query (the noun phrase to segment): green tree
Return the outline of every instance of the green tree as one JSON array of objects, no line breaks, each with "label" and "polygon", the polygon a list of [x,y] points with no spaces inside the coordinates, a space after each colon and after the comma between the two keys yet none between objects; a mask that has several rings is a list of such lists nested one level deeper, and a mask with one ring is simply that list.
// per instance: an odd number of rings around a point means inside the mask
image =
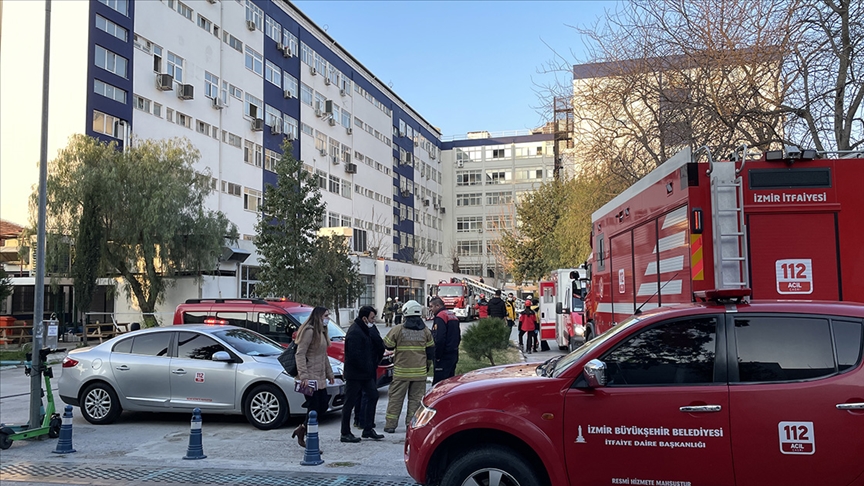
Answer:
[{"label": "green tree", "polygon": [[346,238],[340,235],[320,236],[316,238],[314,251],[307,277],[304,281],[308,286],[309,302],[318,302],[335,310],[337,323],[341,324],[338,311],[353,304],[359,297],[366,287],[360,276],[358,266],[349,256]]},{"label": "green tree", "polygon": [[[93,274],[81,267],[99,259],[97,267],[122,277],[128,295],[144,314],[153,313],[176,277],[183,275],[199,276],[216,268],[220,252],[227,239],[236,240],[236,230],[223,214],[206,208],[204,200],[212,190],[210,174],[199,174],[194,167],[201,154],[187,141],[178,139],[158,141],[136,140],[121,153],[114,144],[105,144],[86,136],[76,135],[49,166],[48,187],[48,228],[51,233],[69,236],[76,246],[73,258],[73,272],[89,279]],[[158,324],[152,316],[145,316],[145,326]]]},{"label": "green tree", "polygon": [[263,215],[256,226],[256,244],[260,257],[259,261],[260,269],[259,278],[261,282],[255,289],[261,295],[283,296],[295,301],[302,301],[309,298],[310,280],[315,264],[312,259],[316,249],[316,240],[324,210],[316,176],[304,169],[302,162],[293,157],[291,144],[286,141],[282,147],[283,154],[274,167],[277,177],[277,185],[266,185],[263,203],[261,207]]},{"label": "green tree", "polygon": [[511,331],[503,319],[497,318],[483,318],[465,331],[462,337],[462,348],[471,358],[479,361],[487,358],[491,365],[495,366],[494,355],[494,351],[505,350],[510,344],[509,338]]},{"label": "green tree", "polygon": [[13,288],[11,278],[2,266],[0,266],[0,305],[4,304],[6,299],[12,294]]}]

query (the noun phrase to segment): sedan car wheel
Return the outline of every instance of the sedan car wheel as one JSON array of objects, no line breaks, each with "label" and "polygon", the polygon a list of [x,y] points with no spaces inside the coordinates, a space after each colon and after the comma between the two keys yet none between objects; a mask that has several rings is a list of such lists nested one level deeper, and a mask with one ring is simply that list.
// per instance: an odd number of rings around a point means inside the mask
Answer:
[{"label": "sedan car wheel", "polygon": [[115,421],[121,411],[119,400],[115,392],[109,385],[102,383],[95,383],[88,386],[82,394],[79,401],[82,414],[87,421],[93,424],[109,424]]},{"label": "sedan car wheel", "polygon": [[468,486],[540,486],[536,476],[530,465],[510,449],[496,446],[485,446],[467,453],[447,467],[447,471],[441,484]]},{"label": "sedan car wheel", "polygon": [[257,428],[264,430],[268,430],[277,428],[283,425],[288,415],[288,404],[284,394],[275,387],[271,385],[260,385],[254,389],[248,395],[245,401],[244,408],[244,412],[249,422]]}]

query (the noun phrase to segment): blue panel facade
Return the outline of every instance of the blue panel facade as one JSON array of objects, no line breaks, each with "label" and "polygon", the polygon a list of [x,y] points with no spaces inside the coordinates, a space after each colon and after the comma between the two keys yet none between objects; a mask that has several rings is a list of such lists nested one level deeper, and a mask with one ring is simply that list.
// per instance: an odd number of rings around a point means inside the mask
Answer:
[{"label": "blue panel facade", "polygon": [[[117,142],[122,150],[123,141],[94,131],[92,125],[93,110],[97,110],[121,119],[131,126],[133,107],[132,101],[133,93],[133,63],[134,47],[133,42],[135,1],[128,0],[127,16],[97,1],[90,1],[88,35],[87,97],[85,119],[86,134],[106,142]],[[96,44],[127,59],[127,68],[125,77],[114,74],[96,66],[95,61]],[[94,93],[94,83],[96,79],[126,91],[126,103],[124,104]],[[97,28],[96,19],[97,14],[128,30],[125,42]],[[63,74],[55,73],[55,76]]]}]

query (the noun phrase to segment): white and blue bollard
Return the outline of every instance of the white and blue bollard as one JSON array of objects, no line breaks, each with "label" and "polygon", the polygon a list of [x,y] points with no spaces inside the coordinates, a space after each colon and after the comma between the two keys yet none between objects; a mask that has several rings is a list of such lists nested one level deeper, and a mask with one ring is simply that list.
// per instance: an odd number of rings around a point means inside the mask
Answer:
[{"label": "white and blue bollard", "polygon": [[73,448],[72,439],[72,426],[73,418],[71,405],[66,405],[64,413],[62,417],[62,421],[59,434],[58,443],[52,453],[63,454],[73,453],[77,451]]},{"label": "white and blue bollard", "polygon": [[318,431],[317,412],[311,411],[309,414],[309,418],[307,426],[306,447],[303,461],[299,464],[307,466],[313,466],[323,464],[324,462],[321,458],[319,447],[319,438]]},{"label": "white and blue bollard", "polygon": [[186,455],[182,458],[188,460],[203,459],[207,457],[203,452],[202,435],[202,420],[200,408],[195,407],[193,411],[189,441]]}]

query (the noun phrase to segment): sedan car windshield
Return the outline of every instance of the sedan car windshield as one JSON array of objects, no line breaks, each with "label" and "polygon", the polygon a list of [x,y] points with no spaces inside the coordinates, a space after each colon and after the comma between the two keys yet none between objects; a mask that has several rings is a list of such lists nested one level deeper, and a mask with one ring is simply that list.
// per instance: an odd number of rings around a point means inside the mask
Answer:
[{"label": "sedan car windshield", "polygon": [[257,333],[244,329],[227,329],[215,332],[212,334],[223,340],[240,353],[252,356],[277,356],[285,350],[273,341]]}]

